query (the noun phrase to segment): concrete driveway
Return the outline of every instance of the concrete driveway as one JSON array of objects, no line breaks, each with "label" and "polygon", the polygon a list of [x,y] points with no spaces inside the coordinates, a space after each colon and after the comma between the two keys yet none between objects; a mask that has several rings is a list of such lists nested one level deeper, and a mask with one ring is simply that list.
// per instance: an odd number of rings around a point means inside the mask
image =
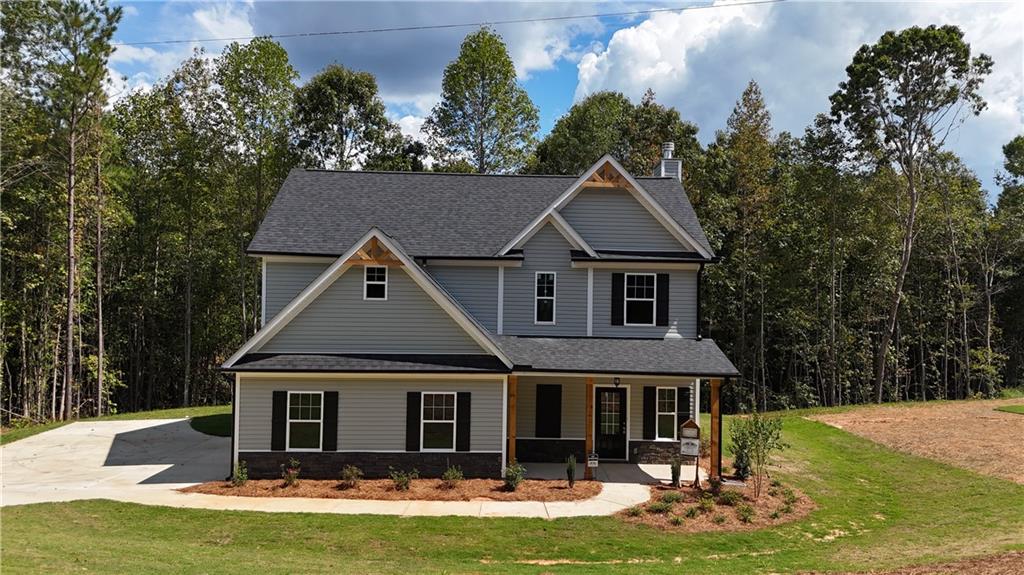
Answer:
[{"label": "concrete driveway", "polygon": [[211,436],[194,431],[186,419],[78,422],[2,446],[2,486],[0,505],[101,498],[124,500],[148,499],[176,493],[176,489],[195,483],[223,479],[230,474],[230,438]]}]

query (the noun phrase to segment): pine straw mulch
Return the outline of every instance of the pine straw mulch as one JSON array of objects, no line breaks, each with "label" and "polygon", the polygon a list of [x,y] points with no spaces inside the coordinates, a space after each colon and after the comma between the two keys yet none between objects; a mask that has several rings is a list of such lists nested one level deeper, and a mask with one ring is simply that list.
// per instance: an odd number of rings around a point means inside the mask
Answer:
[{"label": "pine straw mulch", "polygon": [[[720,494],[716,497],[706,490],[701,491],[688,486],[678,489],[663,485],[651,487],[651,498],[647,503],[620,512],[618,516],[626,522],[646,525],[670,531],[683,533],[713,531],[751,531],[793,521],[805,517],[816,507],[812,500],[800,491],[778,484],[770,485],[766,483],[758,500],[754,499],[752,486],[739,487],[723,486]],[[741,521],[738,510],[744,503],[754,510],[749,522]],[[721,495],[730,491],[740,493],[742,500],[731,506]],[[699,504],[702,497],[714,497],[714,503],[710,509],[701,510]],[[669,493],[678,493],[682,500],[665,504],[667,498],[675,497]]]},{"label": "pine straw mulch", "polygon": [[1008,400],[978,400],[906,405],[889,405],[861,408],[847,412],[816,415],[811,418],[877,442],[897,450],[941,461],[958,467],[1024,484],[1024,418],[1019,414],[997,411],[995,407],[1021,403],[1020,399]]},{"label": "pine straw mulch", "polygon": [[282,480],[250,480],[242,486],[234,487],[230,482],[214,481],[183,488],[182,492],[230,496],[257,497],[289,497],[339,499],[384,500],[478,501],[572,501],[588,499],[599,494],[602,488],[601,483],[596,481],[577,481],[573,488],[569,489],[566,481],[525,479],[514,492],[505,491],[503,481],[490,479],[465,479],[452,489],[443,488],[440,479],[414,479],[408,491],[397,491],[391,479],[363,479],[353,488],[345,488],[339,480],[300,479],[297,485],[286,487]]},{"label": "pine straw mulch", "polygon": [[[1018,575],[1024,572],[1024,551],[1015,551],[996,555],[986,556],[939,564],[912,566],[886,571],[872,571],[855,575],[955,575],[968,573],[974,575]],[[812,572],[804,575],[814,575]]]}]

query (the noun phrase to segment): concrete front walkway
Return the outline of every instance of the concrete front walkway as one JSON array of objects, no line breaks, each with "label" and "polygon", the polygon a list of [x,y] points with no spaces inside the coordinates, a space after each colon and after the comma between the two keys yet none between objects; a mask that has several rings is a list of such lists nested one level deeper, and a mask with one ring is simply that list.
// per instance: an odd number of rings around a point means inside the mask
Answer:
[{"label": "concrete front walkway", "polygon": [[[382,501],[294,498],[257,498],[181,493],[179,488],[201,482],[224,479],[228,473],[230,439],[203,435],[193,430],[186,419],[84,422],[75,423],[0,447],[3,468],[0,506],[84,499],[108,499],[141,504],[188,508],[275,512],[295,512],[416,516],[456,516],[552,518],[611,514],[644,502],[649,498],[649,488],[638,481],[648,474],[631,475],[624,464],[618,474],[610,474],[599,495],[588,500],[571,502],[502,502]],[[565,468],[559,464],[549,464],[558,467],[560,479]],[[554,466],[545,472],[555,473]]]}]

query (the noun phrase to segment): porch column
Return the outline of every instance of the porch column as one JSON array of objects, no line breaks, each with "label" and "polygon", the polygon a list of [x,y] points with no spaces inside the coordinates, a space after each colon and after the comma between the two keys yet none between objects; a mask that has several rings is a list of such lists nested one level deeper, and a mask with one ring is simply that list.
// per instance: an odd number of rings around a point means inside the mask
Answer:
[{"label": "porch column", "polygon": [[721,453],[721,436],[722,430],[720,408],[720,390],[722,379],[711,379],[710,384],[711,388],[710,403],[710,477],[715,478],[721,478],[722,474]]},{"label": "porch column", "polygon": [[509,463],[516,461],[517,404],[517,388],[518,376],[514,375],[508,375],[508,459]]},{"label": "porch column", "polygon": [[[585,408],[586,409],[585,422],[586,427],[585,432],[585,458],[594,451],[594,381],[593,377],[586,377],[586,385]],[[585,468],[584,479],[593,479],[593,471],[586,463],[586,458],[584,461]]]}]

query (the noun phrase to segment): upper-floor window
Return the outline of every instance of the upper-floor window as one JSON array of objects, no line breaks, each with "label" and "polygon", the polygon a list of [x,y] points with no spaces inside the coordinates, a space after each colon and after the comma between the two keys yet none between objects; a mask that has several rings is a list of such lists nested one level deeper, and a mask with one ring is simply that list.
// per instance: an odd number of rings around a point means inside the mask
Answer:
[{"label": "upper-floor window", "polygon": [[655,326],[656,288],[656,274],[650,273],[626,273],[625,279],[624,315],[625,325],[642,326]]},{"label": "upper-floor window", "polygon": [[665,439],[676,440],[676,388],[657,387],[657,439]]},{"label": "upper-floor window", "polygon": [[366,266],[364,273],[364,300],[369,300],[373,299],[380,300],[387,300],[387,267],[381,266]]},{"label": "upper-floor window", "polygon": [[555,318],[556,272],[536,272],[535,279],[535,323],[540,324],[555,324]]},{"label": "upper-floor window", "polygon": [[323,392],[288,392],[287,444],[288,450],[297,451],[319,451],[321,447],[322,425],[322,410]]}]

